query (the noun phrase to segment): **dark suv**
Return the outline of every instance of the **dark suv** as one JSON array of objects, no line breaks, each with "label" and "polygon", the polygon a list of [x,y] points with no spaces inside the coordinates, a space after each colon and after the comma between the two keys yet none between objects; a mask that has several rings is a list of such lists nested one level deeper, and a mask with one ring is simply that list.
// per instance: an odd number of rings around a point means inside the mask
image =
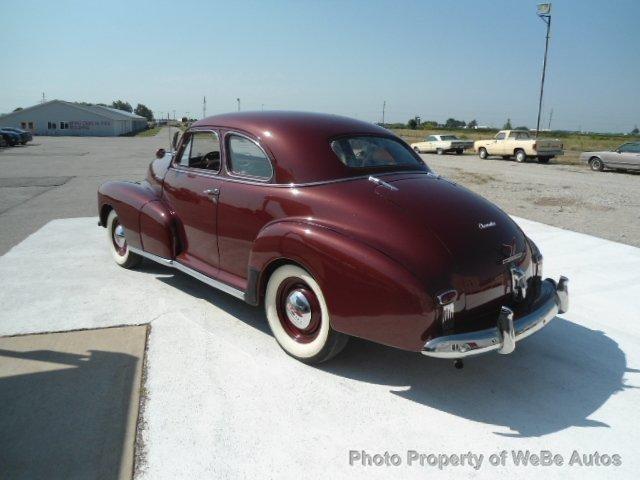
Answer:
[{"label": "dark suv", "polygon": [[11,127],[0,127],[0,130],[7,130],[14,133],[18,134],[20,138],[20,142],[23,146],[34,138],[30,132],[17,128]]}]

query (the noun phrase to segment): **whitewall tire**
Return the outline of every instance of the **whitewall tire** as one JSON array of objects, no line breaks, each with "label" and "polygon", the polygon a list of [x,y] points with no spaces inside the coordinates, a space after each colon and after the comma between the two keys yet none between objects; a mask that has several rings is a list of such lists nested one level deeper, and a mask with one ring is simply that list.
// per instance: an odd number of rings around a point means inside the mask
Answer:
[{"label": "whitewall tire", "polygon": [[141,262],[142,258],[138,255],[132,252],[129,247],[126,238],[126,232],[123,226],[121,225],[116,211],[112,209],[109,213],[107,220],[106,229],[110,248],[114,261],[120,266],[128,269],[133,268]]},{"label": "whitewall tire", "polygon": [[346,345],[348,336],[332,329],[330,322],[330,316],[324,296],[320,287],[313,277],[306,270],[294,265],[283,265],[275,270],[269,278],[265,294],[265,310],[270,328],[277,342],[286,353],[303,362],[313,364],[328,360],[339,353]]}]

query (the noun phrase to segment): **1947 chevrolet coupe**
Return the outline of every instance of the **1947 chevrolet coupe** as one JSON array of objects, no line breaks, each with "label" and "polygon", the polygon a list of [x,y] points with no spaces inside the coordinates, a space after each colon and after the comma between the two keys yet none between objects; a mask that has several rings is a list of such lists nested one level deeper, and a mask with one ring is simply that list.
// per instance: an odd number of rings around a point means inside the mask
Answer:
[{"label": "1947 chevrolet coupe", "polygon": [[107,182],[98,189],[99,224],[105,227],[115,262],[128,269],[138,265],[143,257],[177,269],[255,306],[263,304],[274,338],[289,355],[308,363],[324,362],[342,350],[350,335],[434,357],[456,360],[494,350],[506,354],[514,350],[517,341],[537,331],[568,308],[567,278],[557,281],[542,278],[543,259],[537,247],[504,212],[480,196],[433,173],[407,144],[385,129],[372,124],[333,115],[286,112],[249,112],[214,116],[196,122],[174,143],[172,154],[159,149],[144,182]]}]

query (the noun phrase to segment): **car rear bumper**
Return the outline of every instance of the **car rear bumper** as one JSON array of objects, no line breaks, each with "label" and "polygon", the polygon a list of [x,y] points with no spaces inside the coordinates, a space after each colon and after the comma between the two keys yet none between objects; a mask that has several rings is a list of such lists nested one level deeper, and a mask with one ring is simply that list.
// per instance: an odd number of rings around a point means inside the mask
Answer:
[{"label": "car rear bumper", "polygon": [[514,314],[509,308],[503,306],[496,322],[496,327],[478,331],[440,337],[429,340],[421,350],[424,355],[437,358],[456,359],[483,354],[495,350],[503,354],[509,354],[515,350],[516,342],[538,331],[548,324],[557,314],[566,312],[569,306],[568,287],[568,279],[561,276],[559,282],[549,279],[543,280],[539,297],[534,303],[535,307],[531,312],[518,318],[514,321]]},{"label": "car rear bumper", "polygon": [[538,151],[534,154],[537,156],[544,157],[550,156],[549,157],[561,156],[565,154],[563,150],[549,150],[547,151]]}]

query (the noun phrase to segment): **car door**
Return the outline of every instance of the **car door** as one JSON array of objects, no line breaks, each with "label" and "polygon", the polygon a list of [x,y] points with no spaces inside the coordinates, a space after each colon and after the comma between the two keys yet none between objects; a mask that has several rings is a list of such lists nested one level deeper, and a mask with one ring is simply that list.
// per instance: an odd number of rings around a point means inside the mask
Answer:
[{"label": "car door", "polygon": [[436,151],[436,147],[437,137],[432,135],[431,135],[426,138],[423,148],[425,152],[434,152]]},{"label": "car door", "polygon": [[489,154],[500,155],[504,155],[506,150],[505,147],[507,141],[505,132],[500,132],[494,137],[495,141],[491,144],[486,147]]},{"label": "car door", "polygon": [[192,268],[214,277],[219,266],[219,257],[217,235],[217,208],[222,182],[219,176],[221,164],[221,146],[219,132],[212,130],[195,130],[185,134],[176,155],[165,177],[163,192],[163,198],[175,213],[179,222],[180,252],[177,259]]},{"label": "car door", "polygon": [[639,156],[638,149],[634,143],[627,143],[622,145],[614,152],[613,152],[607,157],[611,159],[609,163],[611,167],[630,170],[639,168],[638,159]]}]

